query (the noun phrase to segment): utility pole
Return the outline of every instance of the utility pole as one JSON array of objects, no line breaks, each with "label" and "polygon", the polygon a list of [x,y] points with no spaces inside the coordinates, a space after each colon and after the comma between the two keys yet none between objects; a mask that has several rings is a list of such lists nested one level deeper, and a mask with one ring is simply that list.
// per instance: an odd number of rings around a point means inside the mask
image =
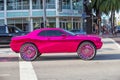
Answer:
[{"label": "utility pole", "polygon": [[92,10],[88,8],[88,7],[91,2],[91,0],[83,0],[83,3],[84,11],[86,14],[86,16],[90,16],[85,18],[86,22],[86,25],[85,26],[87,34],[91,34],[92,32]]},{"label": "utility pole", "polygon": [[43,2],[43,19],[44,29],[46,26],[46,0],[42,0]]}]

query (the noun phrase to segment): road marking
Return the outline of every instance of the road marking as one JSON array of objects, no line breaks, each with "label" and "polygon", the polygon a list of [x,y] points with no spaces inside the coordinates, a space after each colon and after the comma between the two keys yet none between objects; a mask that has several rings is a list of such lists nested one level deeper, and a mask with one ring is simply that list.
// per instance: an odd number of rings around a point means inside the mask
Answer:
[{"label": "road marking", "polygon": [[[114,44],[118,46],[119,49],[120,47],[120,46],[115,40],[111,39],[111,40]],[[110,38],[109,37],[109,39],[110,39]]]},{"label": "road marking", "polygon": [[110,38],[105,38],[107,39],[102,39],[103,43],[104,41],[107,42],[108,42],[108,39],[114,43],[119,49],[120,47],[120,45],[114,40]]},{"label": "road marking", "polygon": [[12,76],[10,74],[0,74],[0,77],[5,77]]},{"label": "road marking", "polygon": [[38,80],[32,65],[31,62],[21,61],[19,61],[20,75],[20,80]]},{"label": "road marking", "polygon": [[[20,75],[20,80],[38,80],[35,72],[31,63],[32,62],[20,61],[19,61]],[[118,46],[119,49],[120,47],[120,45],[112,39],[108,38],[109,39],[116,45]]]}]

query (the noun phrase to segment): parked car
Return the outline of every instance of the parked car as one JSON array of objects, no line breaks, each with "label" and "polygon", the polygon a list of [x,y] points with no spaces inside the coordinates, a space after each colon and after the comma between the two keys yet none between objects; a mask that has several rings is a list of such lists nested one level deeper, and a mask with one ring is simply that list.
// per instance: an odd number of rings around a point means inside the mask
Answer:
[{"label": "parked car", "polygon": [[74,29],[70,30],[70,31],[76,34],[86,34],[86,32],[82,30],[77,29]]},{"label": "parked car", "polygon": [[116,28],[116,32],[119,33],[120,33],[120,26],[117,26]]},{"label": "parked car", "polygon": [[29,61],[34,60],[40,55],[42,54],[49,53],[53,53],[70,52],[77,52],[78,55],[81,59],[86,60],[90,60],[94,58],[96,54],[96,50],[101,48],[103,43],[102,44],[101,38],[97,37],[98,36],[86,35],[76,35],[73,33],[63,29],[57,28],[41,28],[43,29],[38,29],[33,31],[33,32],[26,34],[28,35],[22,36],[13,37],[11,42],[10,45],[11,49],[15,52],[20,54],[23,60]]},{"label": "parked car", "polygon": [[14,26],[10,26],[4,25],[5,26],[0,26],[0,44],[6,44],[10,43],[12,37],[14,36],[18,36],[27,34],[28,32],[23,31],[20,29]]},{"label": "parked car", "polygon": [[39,29],[41,28],[39,27],[35,27],[34,30]]}]

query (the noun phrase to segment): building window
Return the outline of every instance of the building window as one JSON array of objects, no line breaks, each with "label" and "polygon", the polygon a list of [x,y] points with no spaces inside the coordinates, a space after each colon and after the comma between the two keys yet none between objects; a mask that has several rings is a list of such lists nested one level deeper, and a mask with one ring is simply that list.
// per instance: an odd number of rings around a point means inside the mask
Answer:
[{"label": "building window", "polygon": [[[32,4],[32,8],[35,9],[43,9],[43,0],[33,0]],[[55,9],[55,0],[46,0],[46,8],[49,9]]]},{"label": "building window", "polygon": [[42,28],[43,24],[43,22],[42,18],[38,17],[40,18],[33,18],[33,29],[35,29]]},{"label": "building window", "polygon": [[79,18],[73,18],[73,20],[72,22],[72,18],[60,18],[60,28],[67,29],[65,30],[78,29],[82,29],[81,26],[82,22],[81,24],[81,19]]},{"label": "building window", "polygon": [[28,31],[29,27],[29,20],[28,22],[27,18],[18,18],[20,19],[16,18],[18,19],[7,19],[7,23],[8,25],[12,25],[17,27],[25,31]]},{"label": "building window", "polygon": [[[33,18],[33,28],[35,29],[39,28],[43,28],[43,18],[42,17],[40,18]],[[56,18],[47,18],[46,25],[48,27],[56,27]]]},{"label": "building window", "polygon": [[32,8],[35,9],[43,9],[43,0],[32,0]]},{"label": "building window", "polygon": [[4,0],[0,0],[0,11],[4,10]]},{"label": "building window", "polygon": [[4,25],[5,23],[4,24],[4,19],[0,19],[0,25]]},{"label": "building window", "polygon": [[49,27],[56,27],[56,18],[47,18],[47,22],[46,26]]},{"label": "building window", "polygon": [[81,19],[79,18],[73,18],[73,29],[78,29],[79,30],[83,28],[81,26],[82,22],[81,24]]},{"label": "building window", "polygon": [[70,0],[61,0],[62,2],[61,6],[62,4],[62,9],[70,9],[71,7],[70,8],[71,5]]},{"label": "building window", "polygon": [[74,10],[82,10],[83,4],[83,0],[72,0],[73,11]]},{"label": "building window", "polygon": [[29,9],[29,0],[7,0],[7,10],[24,10]]},{"label": "building window", "polygon": [[72,28],[72,19],[70,18],[60,18],[60,28],[62,28],[67,30],[71,30]]},{"label": "building window", "polygon": [[46,0],[46,5],[47,9],[55,9],[55,1],[57,0]]}]

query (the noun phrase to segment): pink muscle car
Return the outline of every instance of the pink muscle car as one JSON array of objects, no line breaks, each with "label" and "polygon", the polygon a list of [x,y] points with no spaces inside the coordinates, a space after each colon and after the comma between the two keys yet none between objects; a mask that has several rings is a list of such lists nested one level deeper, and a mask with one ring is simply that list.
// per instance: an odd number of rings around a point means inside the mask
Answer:
[{"label": "pink muscle car", "polygon": [[78,55],[81,59],[86,60],[90,60],[94,58],[96,54],[96,50],[101,48],[103,43],[102,44],[101,38],[97,37],[98,36],[86,35],[76,35],[66,30],[65,30],[58,28],[41,28],[43,29],[38,29],[33,31],[33,32],[26,34],[28,35],[13,37],[11,41],[10,46],[13,51],[17,53],[21,53],[20,54],[23,60],[30,61],[35,59],[42,54],[49,53],[54,53],[71,52],[77,52]]}]

